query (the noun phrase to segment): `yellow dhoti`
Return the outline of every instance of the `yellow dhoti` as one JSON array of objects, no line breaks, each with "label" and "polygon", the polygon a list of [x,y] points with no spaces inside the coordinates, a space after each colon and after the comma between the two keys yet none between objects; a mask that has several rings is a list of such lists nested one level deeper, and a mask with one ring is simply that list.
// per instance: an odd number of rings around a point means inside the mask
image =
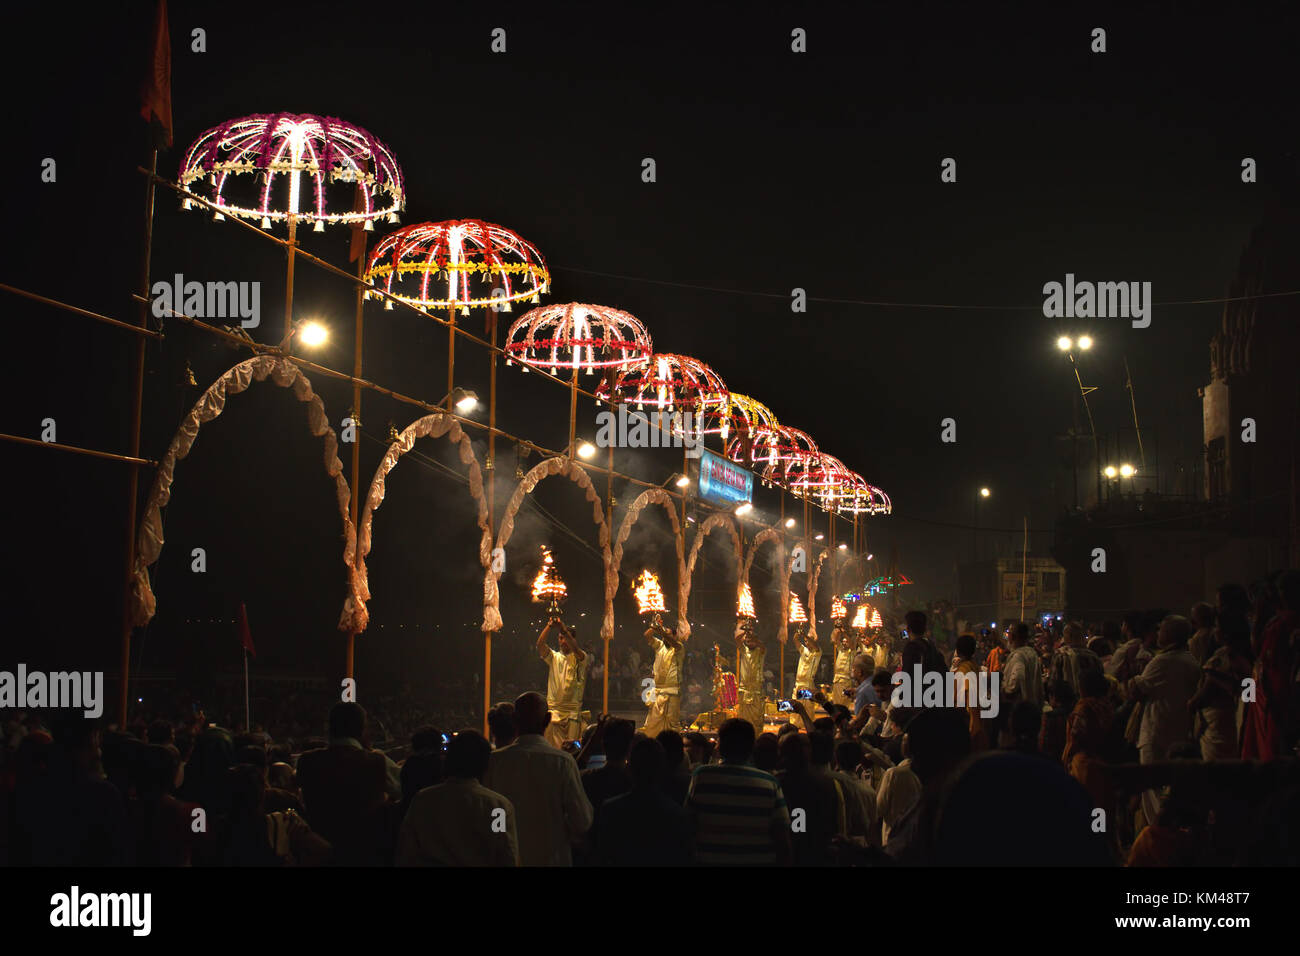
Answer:
[{"label": "yellow dhoti", "polygon": [[581,715],[563,716],[551,710],[551,721],[544,733],[544,739],[557,748],[561,748],[564,742],[568,740],[580,740],[585,726]]},{"label": "yellow dhoti", "polygon": [[851,711],[853,708],[853,701],[850,697],[846,696],[845,691],[854,691],[856,687],[850,679],[836,680],[832,685],[830,700],[831,703],[847,706]]},{"label": "yellow dhoti", "polygon": [[760,693],[750,692],[742,690],[739,695],[739,700],[737,712],[737,717],[746,720],[754,726],[756,734],[761,734],[765,723],[764,716],[764,696]]},{"label": "yellow dhoti", "polygon": [[656,688],[654,697],[649,706],[649,710],[642,731],[647,737],[652,737],[665,730],[679,730],[681,725],[680,716],[680,695],[673,689]]}]

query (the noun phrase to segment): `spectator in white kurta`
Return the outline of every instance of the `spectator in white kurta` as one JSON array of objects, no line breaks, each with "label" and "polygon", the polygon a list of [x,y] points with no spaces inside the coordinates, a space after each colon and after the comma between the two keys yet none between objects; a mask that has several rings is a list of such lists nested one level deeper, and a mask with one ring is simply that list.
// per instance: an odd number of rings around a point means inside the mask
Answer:
[{"label": "spectator in white kurta", "polygon": [[1028,626],[1023,622],[1019,622],[1011,628],[1009,635],[1010,652],[1002,666],[1000,688],[1004,698],[1002,707],[1009,712],[1016,702],[1025,701],[1036,704],[1043,703],[1042,672],[1039,657],[1032,644]]},{"label": "spectator in white kurta", "polygon": [[[1197,692],[1201,677],[1201,666],[1186,647],[1192,633],[1191,623],[1184,616],[1169,615],[1160,624],[1157,639],[1157,653],[1130,686],[1130,695],[1141,702],[1143,708],[1138,739],[1139,760],[1142,765],[1166,760],[1171,747],[1191,740],[1192,714],[1187,705]],[[1149,789],[1142,795],[1142,809],[1148,825],[1157,821],[1160,802],[1157,792]]]}]

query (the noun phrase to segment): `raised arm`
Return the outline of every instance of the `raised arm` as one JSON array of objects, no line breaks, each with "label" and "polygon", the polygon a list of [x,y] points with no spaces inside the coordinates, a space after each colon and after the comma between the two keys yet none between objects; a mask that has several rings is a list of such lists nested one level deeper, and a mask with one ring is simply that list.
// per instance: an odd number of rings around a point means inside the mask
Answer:
[{"label": "raised arm", "polygon": [[645,632],[645,636],[649,642],[653,644],[656,640],[660,640],[667,646],[675,650],[681,645],[674,632],[661,623],[652,623]]},{"label": "raised arm", "polygon": [[550,620],[545,626],[540,633],[537,641],[536,648],[540,658],[544,661],[549,660],[552,651],[548,643],[549,634],[556,621]]}]

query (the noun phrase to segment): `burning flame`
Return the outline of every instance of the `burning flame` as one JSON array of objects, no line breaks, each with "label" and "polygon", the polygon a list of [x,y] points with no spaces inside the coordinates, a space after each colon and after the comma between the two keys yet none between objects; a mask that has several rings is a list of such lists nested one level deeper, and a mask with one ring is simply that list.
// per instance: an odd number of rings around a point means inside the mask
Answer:
[{"label": "burning flame", "polygon": [[867,605],[864,604],[859,606],[850,626],[853,628],[865,629],[868,625],[867,620]]},{"label": "burning flame", "polygon": [[739,598],[737,616],[744,618],[756,619],[756,615],[750,586],[747,581],[743,585],[739,593]]},{"label": "burning flame", "polygon": [[832,620],[842,621],[847,615],[847,610],[843,601],[837,596],[832,599],[831,614]]},{"label": "burning flame", "polygon": [[807,623],[808,619],[805,611],[797,595],[791,593],[790,597],[789,614],[788,619],[790,623]]},{"label": "burning flame", "polygon": [[882,618],[878,610],[873,608],[870,619],[870,626],[874,628],[878,628],[883,626]]},{"label": "burning flame", "polygon": [[648,570],[644,570],[635,583],[634,593],[638,604],[639,614],[644,615],[650,613],[666,611],[664,598],[657,575]]},{"label": "burning flame", "polygon": [[532,597],[535,602],[548,601],[552,603],[557,603],[567,598],[567,587],[561,579],[555,566],[551,552],[546,547],[542,545],[543,564],[534,581],[532,589]]}]

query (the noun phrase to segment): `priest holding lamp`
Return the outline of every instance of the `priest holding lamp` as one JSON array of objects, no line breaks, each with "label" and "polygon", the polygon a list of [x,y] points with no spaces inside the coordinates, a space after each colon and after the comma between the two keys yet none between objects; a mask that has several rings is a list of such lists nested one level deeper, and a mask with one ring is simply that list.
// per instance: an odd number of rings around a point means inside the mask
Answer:
[{"label": "priest holding lamp", "polygon": [[755,615],[751,591],[747,582],[741,590],[735,635],[738,645],[738,702],[737,717],[751,723],[757,733],[761,733],[765,724],[764,716],[765,704],[763,688],[766,646],[754,635]]},{"label": "priest holding lamp", "polygon": [[806,690],[809,696],[817,691],[815,683],[818,668],[822,655],[822,651],[812,630],[805,612],[797,596],[790,594],[789,622],[796,625],[795,639],[799,647],[799,655],[792,697],[798,699],[800,690]]},{"label": "priest holding lamp", "polygon": [[[545,730],[545,739],[559,749],[566,740],[580,740],[584,729],[582,705],[586,677],[590,658],[579,646],[572,630],[557,616],[550,619],[539,635],[537,649],[541,660],[548,665],[547,704],[551,714],[551,721]],[[549,646],[549,636],[552,629],[558,630],[558,651]]]},{"label": "priest holding lamp", "polygon": [[649,617],[647,628],[644,633],[654,651],[653,678],[653,695],[647,702],[649,709],[642,731],[649,738],[665,730],[680,730],[681,688],[685,655],[684,645],[662,621],[660,614],[666,610],[657,576],[646,570],[638,580],[635,591],[642,617]]},{"label": "priest holding lamp", "polygon": [[846,626],[847,611],[842,601],[837,596],[832,603],[832,612],[833,628],[831,637],[834,650],[831,701],[838,704],[846,704],[846,698],[856,685],[852,678],[852,661],[859,648],[858,638],[850,632]]},{"label": "priest holding lamp", "polygon": [[[559,575],[549,549],[542,546],[543,564],[536,577],[533,587],[533,601],[548,603],[548,621],[539,635],[536,647],[540,658],[549,668],[547,703],[551,719],[544,733],[545,739],[559,749],[566,740],[580,739],[584,728],[582,704],[589,657],[579,646],[573,631],[561,620],[560,604],[567,597],[567,589]],[[558,629],[558,652],[549,645],[549,636],[552,629]]]},{"label": "priest holding lamp", "polygon": [[653,677],[654,685],[652,698],[649,702],[649,710],[642,732],[648,737],[653,737],[665,730],[679,730],[681,725],[680,714],[680,693],[685,652],[683,643],[669,630],[656,615],[646,630],[645,635],[654,650]]}]

